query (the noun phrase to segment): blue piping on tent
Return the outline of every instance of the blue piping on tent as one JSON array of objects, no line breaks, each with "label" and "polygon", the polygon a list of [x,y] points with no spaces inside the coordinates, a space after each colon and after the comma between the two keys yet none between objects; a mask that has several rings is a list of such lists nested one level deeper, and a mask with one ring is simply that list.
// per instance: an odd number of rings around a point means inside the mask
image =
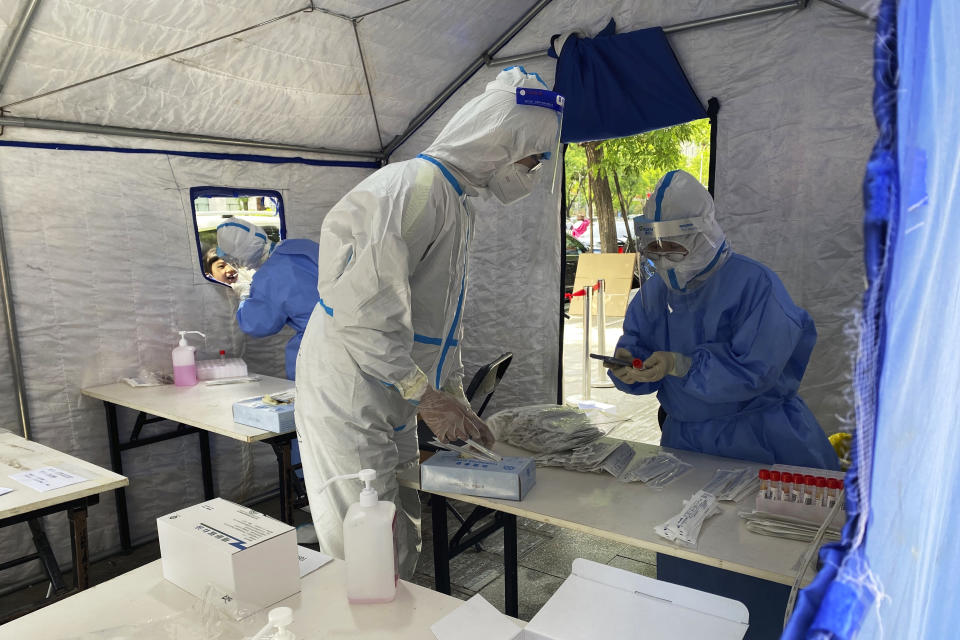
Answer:
[{"label": "blue piping on tent", "polygon": [[366,168],[376,169],[382,166],[380,162],[368,161],[345,161],[317,160],[299,157],[281,157],[252,154],[247,154],[179,151],[147,148],[118,148],[102,146],[69,144],[61,143],[44,143],[17,141],[0,141],[0,147],[26,148],[71,151],[86,151],[135,154],[155,154],[206,159],[261,163],[266,164],[301,164],[311,166]]}]

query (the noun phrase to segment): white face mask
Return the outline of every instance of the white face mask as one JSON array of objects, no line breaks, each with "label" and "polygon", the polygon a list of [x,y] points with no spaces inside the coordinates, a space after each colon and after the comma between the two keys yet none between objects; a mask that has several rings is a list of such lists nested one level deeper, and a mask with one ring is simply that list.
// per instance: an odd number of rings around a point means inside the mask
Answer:
[{"label": "white face mask", "polygon": [[504,204],[510,204],[519,200],[531,193],[535,178],[539,172],[532,172],[525,166],[514,162],[498,169],[490,179],[487,186],[497,199]]}]

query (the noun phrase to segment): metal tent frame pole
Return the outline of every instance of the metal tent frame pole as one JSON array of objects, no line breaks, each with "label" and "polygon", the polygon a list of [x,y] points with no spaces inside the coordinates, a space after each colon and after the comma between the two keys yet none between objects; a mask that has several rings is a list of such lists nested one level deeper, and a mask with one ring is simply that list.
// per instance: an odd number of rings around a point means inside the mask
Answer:
[{"label": "metal tent frame pole", "polygon": [[17,324],[14,309],[12,292],[7,257],[7,248],[3,226],[2,213],[0,211],[0,291],[2,295],[11,367],[15,384],[18,403],[19,416],[24,439],[30,439],[30,422],[19,342]]},{"label": "metal tent frame pole", "polygon": [[[2,216],[0,211],[0,292],[2,296],[11,370],[14,379],[20,423],[24,439],[30,439],[30,419],[19,342],[18,329],[13,302],[12,288],[7,258],[7,251]],[[0,94],[3,89],[26,32],[42,0],[27,0],[20,7],[14,19],[10,37],[0,59]]]},{"label": "metal tent frame pole", "polygon": [[127,137],[155,139],[250,148],[264,150],[275,150],[300,153],[311,153],[382,160],[384,154],[380,151],[354,151],[304,146],[216,136],[114,126],[8,116],[0,116],[0,126],[16,126],[28,128],[88,133]]},{"label": "metal tent frame pole", "polygon": [[7,47],[0,58],[0,94],[2,92],[13,63],[24,37],[36,11],[39,7],[41,0],[27,0],[20,8],[17,15],[12,22],[13,26]]},{"label": "metal tent frame pole", "polygon": [[400,146],[434,113],[471,77],[480,69],[491,61],[493,56],[501,49],[543,9],[549,4],[552,0],[540,0],[523,15],[482,54],[475,60],[437,95],[420,113],[415,116],[405,131],[394,138],[385,148],[385,154],[387,158]]}]

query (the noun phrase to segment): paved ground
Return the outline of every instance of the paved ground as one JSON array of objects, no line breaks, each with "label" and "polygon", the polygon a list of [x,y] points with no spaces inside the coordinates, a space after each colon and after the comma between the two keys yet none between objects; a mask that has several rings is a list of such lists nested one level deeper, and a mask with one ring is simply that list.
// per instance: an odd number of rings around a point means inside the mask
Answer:
[{"label": "paved ground", "polygon": [[[569,574],[573,559],[583,557],[645,575],[655,577],[655,555],[651,552],[550,525],[518,519],[520,618],[529,620]],[[451,574],[454,596],[466,599],[478,592],[502,611],[504,606],[503,541],[501,532],[483,542],[483,550],[466,552],[452,561]],[[659,440],[656,399],[648,396],[630,396],[610,387],[590,388],[590,399],[614,405],[606,418],[611,436],[656,444]],[[581,395],[583,334],[581,317],[574,317],[566,322],[564,353],[564,398]],[[91,564],[91,584],[97,584],[159,558],[159,546],[154,542],[139,547],[127,555],[118,555]],[[414,582],[433,588],[433,579],[431,526],[429,510],[425,508],[422,529],[424,533],[423,551]],[[0,597],[0,612],[5,613],[43,599],[48,588],[45,582]],[[610,318],[606,324],[606,352],[612,354],[614,345],[621,334],[622,318]],[[277,500],[271,500],[253,506],[260,511],[277,516],[279,511]],[[472,505],[456,505],[465,516]],[[596,353],[597,336],[594,328],[591,344]],[[456,531],[454,516],[450,515],[450,531]],[[298,513],[298,521],[308,522],[307,514]],[[605,379],[594,370],[592,374],[604,385]]]}]

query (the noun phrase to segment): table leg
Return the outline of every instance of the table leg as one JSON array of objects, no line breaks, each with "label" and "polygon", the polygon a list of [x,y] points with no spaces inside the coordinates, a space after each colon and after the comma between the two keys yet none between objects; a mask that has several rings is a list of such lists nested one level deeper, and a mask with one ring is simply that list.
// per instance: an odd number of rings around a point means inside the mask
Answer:
[{"label": "table leg", "polygon": [[516,515],[507,513],[501,513],[504,525],[504,553],[505,575],[505,613],[509,616],[518,617],[518,548]]},{"label": "table leg", "polygon": [[[107,422],[108,438],[112,471],[123,476],[122,459],[120,446],[116,404],[104,401]],[[122,487],[114,490],[116,509],[121,547],[124,552],[128,552],[132,549],[125,491]]]},{"label": "table leg", "polygon": [[448,531],[446,516],[446,498],[439,495],[430,495],[430,502],[432,513],[432,522],[434,557],[435,590],[442,593],[451,594],[449,566],[450,561]]},{"label": "table leg", "polygon": [[279,478],[280,504],[280,520],[290,525],[294,524],[294,505],[292,478],[293,471],[291,460],[291,438],[276,438],[269,441],[277,457]]},{"label": "table leg", "polygon": [[209,438],[209,432],[202,430],[198,430],[201,458],[202,476],[204,491],[204,496],[205,500],[210,500],[215,497],[213,483],[212,468]]},{"label": "table leg", "polygon": [[70,522],[71,542],[75,582],[75,588],[79,590],[86,589],[89,585],[88,567],[89,563],[87,525],[87,506],[83,505],[71,507],[68,511],[68,517]]},{"label": "table leg", "polygon": [[46,536],[41,518],[32,518],[28,520],[28,525],[31,531],[37,553],[41,561],[53,587],[55,593],[62,593],[67,590],[63,577],[54,553]]}]

